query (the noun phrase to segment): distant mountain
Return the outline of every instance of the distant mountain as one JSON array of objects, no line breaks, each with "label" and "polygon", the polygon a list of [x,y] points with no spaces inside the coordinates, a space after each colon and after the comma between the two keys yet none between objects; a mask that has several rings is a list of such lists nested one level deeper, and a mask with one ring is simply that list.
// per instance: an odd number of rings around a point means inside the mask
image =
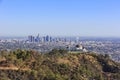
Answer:
[{"label": "distant mountain", "polygon": [[11,36],[13,37],[8,36],[10,37],[4,36],[0,36],[0,39],[4,39],[2,40],[7,39],[26,39],[26,37],[20,37],[14,36],[15,37]]}]

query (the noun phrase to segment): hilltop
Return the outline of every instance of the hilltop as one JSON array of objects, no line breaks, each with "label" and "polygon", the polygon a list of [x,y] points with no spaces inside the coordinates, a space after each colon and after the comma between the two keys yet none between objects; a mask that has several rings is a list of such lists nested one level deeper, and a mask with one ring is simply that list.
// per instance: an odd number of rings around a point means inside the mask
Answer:
[{"label": "hilltop", "polygon": [[65,50],[60,50],[54,49],[48,53],[42,54],[36,51],[30,50],[19,50],[18,48],[18,50],[7,52],[9,51],[0,51],[0,80],[119,80],[120,78],[120,63],[115,62],[112,60],[110,58],[107,54],[105,55],[97,54],[88,52],[78,53],[69,53]]}]

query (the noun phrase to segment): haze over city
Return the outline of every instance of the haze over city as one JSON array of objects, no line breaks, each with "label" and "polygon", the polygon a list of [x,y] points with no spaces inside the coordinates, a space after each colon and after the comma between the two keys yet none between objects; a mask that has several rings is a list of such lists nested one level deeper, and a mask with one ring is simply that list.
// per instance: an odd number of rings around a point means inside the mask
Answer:
[{"label": "haze over city", "polygon": [[34,0],[36,1],[30,0],[0,0],[0,36],[21,36],[34,35],[39,33],[41,35],[48,35],[59,36],[57,35],[64,36],[88,36],[107,37],[120,37],[120,14],[120,1],[118,0]]},{"label": "haze over city", "polygon": [[0,80],[120,80],[120,0],[0,0]]}]

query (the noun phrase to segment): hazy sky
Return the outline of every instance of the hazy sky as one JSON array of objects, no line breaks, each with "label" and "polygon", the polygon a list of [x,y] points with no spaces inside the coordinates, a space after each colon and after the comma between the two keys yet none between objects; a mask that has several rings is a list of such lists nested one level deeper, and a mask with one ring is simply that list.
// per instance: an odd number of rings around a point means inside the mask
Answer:
[{"label": "hazy sky", "polygon": [[35,35],[36,34],[40,33],[42,35],[60,35],[71,36],[75,35],[84,36],[94,36],[113,37],[120,37],[120,0],[0,0],[0,36],[25,36],[31,34]]}]

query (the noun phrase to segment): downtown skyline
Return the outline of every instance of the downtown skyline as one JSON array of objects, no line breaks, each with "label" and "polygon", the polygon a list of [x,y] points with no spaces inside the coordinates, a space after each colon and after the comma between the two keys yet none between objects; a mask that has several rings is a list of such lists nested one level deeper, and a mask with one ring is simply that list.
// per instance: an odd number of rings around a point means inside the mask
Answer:
[{"label": "downtown skyline", "polygon": [[119,6],[120,1],[118,0],[113,1],[113,0],[88,0],[83,0],[85,1],[79,0],[57,0],[59,1],[53,0],[35,0],[37,1],[29,0],[22,0],[18,1],[12,0],[13,1],[7,0],[0,0],[0,36],[21,36],[34,35],[38,33],[41,35],[45,35],[62,36],[82,36],[101,37],[120,37],[120,31],[119,33],[120,27],[120,4]]}]

